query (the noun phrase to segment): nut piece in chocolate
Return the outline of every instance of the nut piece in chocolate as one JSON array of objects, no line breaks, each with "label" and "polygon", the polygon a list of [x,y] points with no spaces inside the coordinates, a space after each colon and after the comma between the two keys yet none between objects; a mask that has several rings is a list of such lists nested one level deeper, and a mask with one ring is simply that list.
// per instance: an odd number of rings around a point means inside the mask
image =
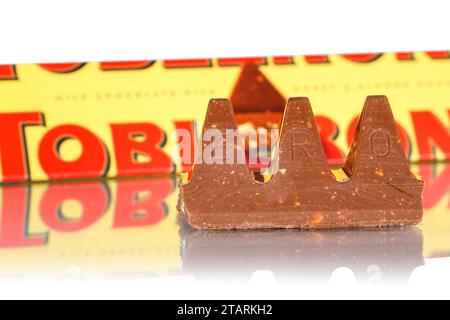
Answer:
[{"label": "nut piece in chocolate", "polygon": [[341,171],[346,178],[336,179],[327,164],[323,147],[311,107],[308,98],[290,98],[286,105],[278,147],[273,158],[268,179],[263,182],[256,180],[245,162],[232,160],[239,160],[238,154],[244,149],[241,138],[234,139],[231,159],[229,152],[213,152],[213,161],[206,161],[201,157],[208,151],[210,140],[204,140],[210,129],[225,136],[230,132],[237,131],[236,121],[232,105],[228,99],[212,99],[209,104],[198,154],[190,181],[180,186],[180,209],[191,226],[198,229],[248,229],[281,228],[321,229],[376,227],[419,224],[423,214],[422,201],[423,183],[410,170],[388,100],[383,96],[368,96],[357,126],[357,130],[346,162]]}]

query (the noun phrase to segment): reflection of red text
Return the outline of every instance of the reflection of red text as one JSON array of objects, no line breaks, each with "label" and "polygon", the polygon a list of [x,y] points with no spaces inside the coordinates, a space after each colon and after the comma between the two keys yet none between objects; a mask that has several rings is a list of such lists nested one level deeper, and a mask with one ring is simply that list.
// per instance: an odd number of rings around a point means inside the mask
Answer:
[{"label": "reflection of red text", "polygon": [[165,198],[170,195],[174,188],[172,181],[167,179],[159,180],[120,181],[117,182],[117,196],[113,228],[121,228],[147,226],[154,224],[162,220],[168,213],[168,208],[164,202]]},{"label": "reflection of red text", "polygon": [[0,189],[2,202],[1,201],[0,224],[0,248],[21,247],[42,246],[47,243],[47,233],[37,234],[30,234],[29,229],[29,222],[30,188],[22,185],[17,185],[15,186],[5,186]]},{"label": "reflection of red text", "polygon": [[[64,184],[51,184],[47,189],[40,202],[39,210],[43,221],[50,229],[61,232],[71,232],[83,230],[89,227],[99,220],[104,215],[109,204],[109,193],[105,185],[101,183],[88,183]],[[78,217],[65,216],[68,213],[63,211],[63,204],[68,200],[76,201],[82,208]]]},{"label": "reflection of red text", "polygon": [[[50,183],[38,202],[38,212],[30,212],[31,205],[30,200],[30,193],[33,192],[33,187],[22,185],[1,186],[0,239],[0,248],[43,246],[50,240],[52,231],[65,233],[81,232],[96,224],[104,217],[110,207],[113,218],[113,229],[141,227],[155,225],[162,221],[167,216],[168,208],[164,201],[173,192],[175,183],[170,179],[161,179],[155,180],[147,179],[145,180],[135,180],[108,182]],[[38,214],[42,222],[48,227],[48,231],[38,234],[30,234],[30,215]],[[110,191],[116,185],[116,193]],[[111,194],[116,194],[115,198],[111,198]]]}]

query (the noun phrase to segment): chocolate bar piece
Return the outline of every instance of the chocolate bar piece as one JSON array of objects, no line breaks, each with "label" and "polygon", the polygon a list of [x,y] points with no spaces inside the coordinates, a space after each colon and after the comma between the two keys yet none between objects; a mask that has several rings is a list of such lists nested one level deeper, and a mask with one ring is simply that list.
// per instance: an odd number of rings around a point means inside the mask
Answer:
[{"label": "chocolate bar piece", "polygon": [[[286,99],[282,95],[264,74],[259,69],[255,64],[248,63],[243,65],[237,81],[230,96],[236,118],[239,131],[245,136],[250,132],[255,130],[264,129],[268,130],[280,127],[286,103]],[[267,162],[271,156],[269,147],[266,157],[257,163],[249,165],[250,169],[255,171],[265,166],[262,162]],[[250,146],[250,143],[246,143],[244,148],[247,156],[258,146]],[[271,147],[272,143],[270,133],[267,137],[267,145]]]},{"label": "chocolate bar piece", "polygon": [[[347,178],[337,180],[328,167],[314,116],[308,98],[292,98],[287,102],[277,154],[274,158],[273,171],[270,180],[263,183],[256,181],[247,164],[237,162],[229,163],[226,152],[222,153],[223,163],[208,163],[196,160],[190,181],[180,186],[181,208],[189,224],[197,229],[236,229],[291,228],[320,229],[395,226],[416,224],[420,222],[423,214],[422,202],[423,182],[411,173],[387,98],[383,96],[369,96],[366,101],[357,126],[357,131],[343,170]],[[204,126],[203,133],[210,129],[218,130],[225,135],[228,129],[236,130],[237,126],[231,102],[226,99],[212,99],[209,105]],[[201,157],[209,142],[202,139],[198,152]],[[243,148],[241,139],[236,139],[234,149],[238,151]]]}]

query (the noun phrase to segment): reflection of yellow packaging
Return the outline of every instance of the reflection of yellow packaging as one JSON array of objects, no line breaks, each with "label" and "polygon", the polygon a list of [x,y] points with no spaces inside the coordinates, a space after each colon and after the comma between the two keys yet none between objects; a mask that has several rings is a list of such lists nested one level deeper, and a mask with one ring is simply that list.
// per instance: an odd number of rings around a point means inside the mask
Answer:
[{"label": "reflection of yellow packaging", "polygon": [[179,161],[175,128],[194,130],[196,121],[201,127],[208,101],[211,97],[229,97],[236,83],[242,62],[255,63],[276,89],[286,98],[290,96],[309,96],[316,116],[321,116],[319,124],[324,142],[334,151],[327,156],[339,162],[348,149],[348,141],[353,132],[355,121],[367,95],[380,94],[389,96],[396,118],[401,125],[404,141],[413,161],[450,159],[449,109],[450,95],[450,59],[447,51],[442,52],[285,57],[241,59],[211,59],[164,61],[149,61],[0,66],[0,131],[1,178],[2,182],[74,178],[88,178],[170,173],[182,167]]},{"label": "reflection of yellow packaging", "polygon": [[1,262],[0,273],[17,275],[30,273],[49,274],[64,277],[75,276],[79,273],[86,275],[93,275],[109,277],[132,277],[175,274],[180,272],[179,242],[175,208],[177,200],[174,181],[170,179],[158,180],[138,180],[45,185],[40,183],[29,187],[22,185],[1,187],[0,258]]},{"label": "reflection of yellow packaging", "polygon": [[[60,276],[75,276],[79,273],[84,276],[131,277],[158,275],[174,275],[187,272],[183,267],[185,260],[193,257],[183,256],[183,252],[193,254],[200,248],[187,247],[186,239],[195,239],[195,244],[214,253],[213,242],[204,241],[211,237],[206,234],[184,232],[180,237],[180,228],[177,223],[177,209],[178,193],[174,180],[167,178],[154,179],[123,179],[99,182],[36,184],[28,185],[10,185],[0,187],[0,274],[7,275],[50,274]],[[393,227],[393,238],[389,234],[389,229],[383,230],[379,239],[376,235],[367,237],[360,233],[346,237],[346,231],[339,231],[334,235],[326,235],[324,243],[327,247],[325,251],[320,245],[323,238],[320,232],[307,232],[303,240],[278,233],[271,238],[272,249],[276,251],[278,246],[290,248],[286,241],[296,240],[296,245],[306,245],[312,240],[318,261],[327,262],[335,250],[343,253],[357,251],[361,252],[361,238],[370,247],[370,241],[383,240],[385,251],[392,244],[398,249],[422,251],[422,235],[424,244],[423,255],[427,258],[450,255],[449,165],[442,164],[437,166],[425,165],[412,167],[425,179],[424,204],[424,222],[418,226],[422,232],[415,235]],[[240,241],[252,239],[263,246],[268,240],[265,236],[247,237],[241,233]],[[314,262],[289,256],[301,266]],[[238,241],[225,233],[224,238],[230,238],[231,243]],[[299,250],[300,257],[306,250]],[[200,261],[209,257],[197,257]],[[412,248],[407,247],[412,239]]]}]

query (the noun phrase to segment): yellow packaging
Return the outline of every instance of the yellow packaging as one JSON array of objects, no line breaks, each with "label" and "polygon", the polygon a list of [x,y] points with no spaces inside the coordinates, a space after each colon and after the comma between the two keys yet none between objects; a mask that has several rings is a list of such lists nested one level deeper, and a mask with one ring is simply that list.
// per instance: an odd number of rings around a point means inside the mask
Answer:
[{"label": "yellow packaging", "polygon": [[321,128],[324,141],[336,147],[331,160],[338,163],[344,157],[354,130],[354,125],[367,95],[387,95],[400,128],[411,161],[442,161],[450,158],[450,139],[449,126],[450,104],[450,57],[448,51],[432,52],[254,58],[181,60],[173,61],[146,61],[0,66],[0,182],[34,181],[162,174],[177,172],[187,168],[180,163],[175,128],[186,128],[194,132],[196,128],[201,128],[209,98],[229,97],[234,88],[243,63],[254,63],[275,88],[286,98],[293,96],[305,96],[309,97],[316,116],[321,116],[323,124]]}]

